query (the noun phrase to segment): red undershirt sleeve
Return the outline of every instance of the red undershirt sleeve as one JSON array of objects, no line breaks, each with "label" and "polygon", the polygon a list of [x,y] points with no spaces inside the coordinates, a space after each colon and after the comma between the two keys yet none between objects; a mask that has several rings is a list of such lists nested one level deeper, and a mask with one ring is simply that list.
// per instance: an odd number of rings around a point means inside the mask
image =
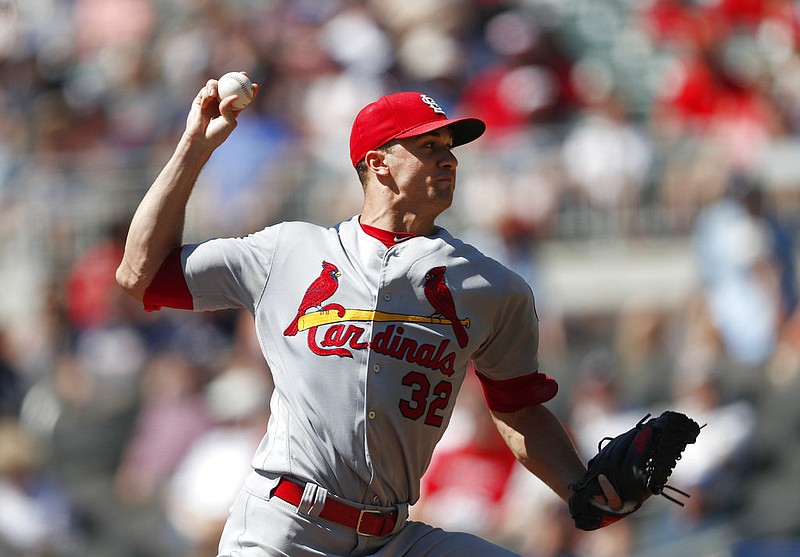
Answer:
[{"label": "red undershirt sleeve", "polygon": [[143,303],[145,311],[156,311],[164,307],[189,310],[193,310],[193,300],[184,275],[181,263],[181,248],[177,248],[170,253],[162,264],[152,282],[144,293]]},{"label": "red undershirt sleeve", "polygon": [[557,394],[558,388],[557,382],[543,373],[537,372],[524,376],[503,380],[494,380],[482,374],[476,370],[476,375],[481,383],[487,404],[491,411],[506,413],[514,412],[526,407],[547,402]]}]

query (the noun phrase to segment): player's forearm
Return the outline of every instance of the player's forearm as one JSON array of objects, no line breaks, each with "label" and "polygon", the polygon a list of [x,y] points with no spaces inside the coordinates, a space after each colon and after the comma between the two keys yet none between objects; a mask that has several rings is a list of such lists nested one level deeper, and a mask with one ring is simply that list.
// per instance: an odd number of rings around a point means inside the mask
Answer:
[{"label": "player's forearm", "polygon": [[117,282],[130,294],[140,300],[166,257],[173,250],[182,244],[186,207],[195,183],[212,150],[201,143],[192,140],[188,135],[184,135],[171,158],[152,185],[139,205],[130,225],[123,258],[116,274]]},{"label": "player's forearm", "polygon": [[561,498],[566,502],[571,494],[568,486],[582,476],[585,471],[585,467],[578,454],[571,439],[558,419],[544,405],[536,405],[511,413],[493,413],[494,420],[506,443],[519,461],[530,471],[545,483]]}]

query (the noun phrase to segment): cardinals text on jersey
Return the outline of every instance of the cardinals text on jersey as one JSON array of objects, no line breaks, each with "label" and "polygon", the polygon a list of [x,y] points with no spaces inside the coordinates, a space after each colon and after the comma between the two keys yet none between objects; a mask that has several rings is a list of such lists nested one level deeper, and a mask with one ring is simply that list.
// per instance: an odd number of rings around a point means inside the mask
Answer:
[{"label": "cardinals text on jersey", "polygon": [[[294,318],[284,332],[285,336],[294,336],[301,331],[307,331],[309,349],[317,355],[326,356],[353,357],[352,350],[371,348],[381,354],[449,375],[454,373],[455,352],[448,350],[450,339],[442,339],[438,345],[419,342],[404,335],[405,330],[401,323],[418,323],[441,324],[452,328],[456,341],[461,348],[466,347],[469,338],[466,330],[471,321],[458,317],[452,295],[445,281],[446,266],[435,267],[426,272],[423,288],[426,298],[435,310],[431,316],[389,313],[359,309],[347,309],[336,303],[324,304],[337,290],[341,273],[335,264],[323,260],[321,273],[306,290]],[[372,341],[366,340],[366,327],[356,324],[360,322],[394,322],[375,334]],[[324,325],[331,325],[319,333],[318,328]]]}]

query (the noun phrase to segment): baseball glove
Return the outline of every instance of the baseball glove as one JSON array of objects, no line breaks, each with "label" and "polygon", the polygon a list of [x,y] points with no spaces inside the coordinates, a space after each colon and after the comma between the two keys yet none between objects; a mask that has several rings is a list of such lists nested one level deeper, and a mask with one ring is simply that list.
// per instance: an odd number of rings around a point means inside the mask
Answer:
[{"label": "baseball glove", "polygon": [[[594,530],[611,524],[635,512],[650,495],[661,495],[683,507],[683,503],[662,492],[667,488],[689,498],[688,494],[666,485],[667,480],[687,445],[695,442],[701,428],[694,420],[679,412],[667,411],[657,418],[651,418],[649,413],[634,428],[613,438],[606,438],[600,441],[597,454],[588,462],[588,470],[579,481],[569,486],[573,492],[569,500],[570,511],[577,528],[584,530]],[[602,473],[606,476],[624,503],[623,508],[616,511],[607,506],[600,505],[593,496],[604,495],[597,478]]]}]

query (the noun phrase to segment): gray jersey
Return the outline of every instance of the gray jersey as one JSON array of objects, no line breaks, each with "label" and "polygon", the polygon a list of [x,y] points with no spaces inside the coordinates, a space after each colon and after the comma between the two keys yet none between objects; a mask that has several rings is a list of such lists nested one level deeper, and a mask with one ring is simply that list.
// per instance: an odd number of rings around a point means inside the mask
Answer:
[{"label": "gray jersey", "polygon": [[253,459],[254,468],[314,482],[347,499],[372,504],[414,503],[419,497],[419,481],[448,423],[470,359],[484,377],[502,383],[537,371],[538,326],[531,289],[519,276],[438,227],[431,236],[410,238],[388,249],[381,242],[364,232],[355,217],[329,229],[303,223],[280,223],[244,238],[215,240],[184,247],[182,254],[185,276],[197,311],[244,307],[254,314],[259,343],[273,375],[275,387],[267,432]]}]

